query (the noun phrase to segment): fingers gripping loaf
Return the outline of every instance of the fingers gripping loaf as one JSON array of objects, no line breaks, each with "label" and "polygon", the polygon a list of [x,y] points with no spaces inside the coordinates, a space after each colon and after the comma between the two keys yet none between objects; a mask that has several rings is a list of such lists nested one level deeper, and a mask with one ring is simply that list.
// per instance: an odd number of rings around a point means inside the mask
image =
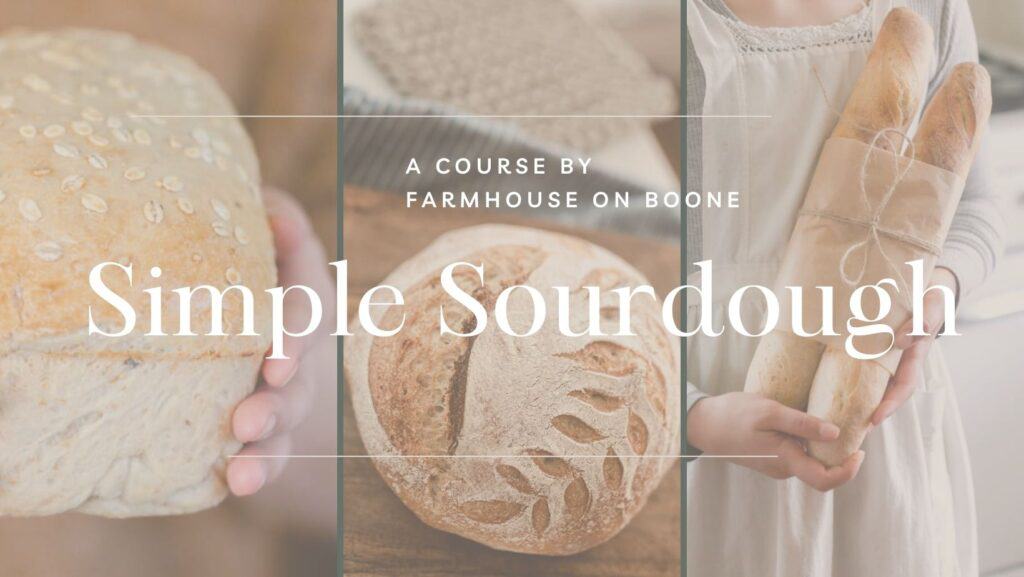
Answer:
[{"label": "fingers gripping loaf", "polygon": [[[586,330],[587,285],[602,288],[600,328],[607,334],[618,332],[617,297],[609,289],[648,284],[631,266],[601,248],[567,236],[516,227],[489,225],[450,232],[393,272],[385,282],[404,291],[406,306],[381,309],[373,320],[383,329],[394,329],[406,314],[404,329],[394,337],[373,337],[361,330],[346,342],[345,369],[362,438],[380,473],[403,502],[428,524],[503,550],[555,555],[576,553],[611,538],[635,515],[672,462],[679,443],[679,346],[662,325],[659,305],[648,297],[635,297],[631,318],[636,337],[566,337],[558,331],[555,286],[570,287],[570,326],[575,333]],[[538,289],[547,301],[547,315],[541,331],[529,337],[512,337],[496,327],[494,311],[501,290],[521,283]],[[465,333],[476,327],[475,317],[444,292],[439,281],[443,267],[461,261],[484,265],[485,283],[468,267],[456,269],[455,282],[488,310],[488,327],[476,337],[440,336],[439,306],[443,308],[447,325]],[[532,300],[519,288],[508,299],[509,322],[516,331],[525,332],[533,318]]]},{"label": "fingers gripping loaf", "polygon": [[[843,110],[831,136],[858,140],[889,151],[899,151],[905,143],[898,135],[909,130],[923,100],[927,86],[927,75],[932,55],[932,33],[930,27],[912,10],[897,7],[889,13],[879,31],[864,67]],[[745,391],[758,393],[799,410],[806,410],[812,382],[824,349],[824,345],[813,339],[800,337],[781,330],[766,334],[759,343],[746,378]]]},{"label": "fingers gripping loaf", "polygon": [[[916,160],[947,170],[965,179],[972,163],[991,109],[990,78],[983,67],[973,63],[963,63],[956,66],[925,109],[920,126],[913,139]],[[826,352],[813,382],[808,412],[839,425],[841,432],[839,439],[832,443],[809,443],[809,453],[828,466],[838,465],[859,448],[868,430],[870,417],[881,400],[890,378],[890,373],[875,361],[858,361],[848,357],[844,351],[830,347]]]},{"label": "fingers gripping loaf", "polygon": [[[145,288],[162,287],[166,294],[178,287],[245,285],[258,295],[276,283],[272,244],[259,194],[258,166],[250,141],[236,118],[143,118],[144,114],[231,115],[234,109],[211,77],[188,60],[117,34],[83,30],[51,32],[18,31],[0,35],[0,437],[0,514],[33,515],[75,510],[110,516],[181,513],[213,506],[227,493],[221,476],[226,458],[238,449],[228,426],[233,406],[253,388],[268,337],[148,337],[150,312]],[[139,313],[138,325],[130,335],[116,339],[87,334],[89,313],[108,332],[120,331],[124,317],[89,288],[89,270],[105,261],[133,266],[134,285],[121,270],[105,270],[103,281]],[[211,305],[208,293],[198,293],[193,306],[192,331],[209,333]],[[233,294],[224,302],[225,333],[240,332],[240,300]],[[177,298],[165,297],[162,307],[163,331],[171,335],[179,330]],[[256,306],[256,331],[267,336],[268,307]],[[152,266],[163,269],[159,279],[148,275]]]}]

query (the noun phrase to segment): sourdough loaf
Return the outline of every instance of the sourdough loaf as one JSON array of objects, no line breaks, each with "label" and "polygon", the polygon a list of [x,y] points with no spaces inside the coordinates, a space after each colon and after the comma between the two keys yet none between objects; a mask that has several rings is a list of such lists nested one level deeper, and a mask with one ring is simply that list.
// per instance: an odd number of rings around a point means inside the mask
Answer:
[{"label": "sourdough loaf", "polygon": [[[604,249],[574,238],[519,227],[488,225],[449,232],[393,272],[384,282],[404,292],[405,307],[375,307],[373,318],[380,328],[392,329],[406,313],[405,327],[394,337],[373,337],[360,328],[345,344],[345,371],[362,439],[380,474],[404,503],[429,525],[505,550],[554,555],[579,552],[611,538],[635,515],[673,461],[679,445],[679,345],[661,323],[659,303],[647,296],[635,297],[631,322],[637,337],[567,337],[558,331],[554,286],[568,286],[571,291],[571,327],[579,333],[584,329],[587,304],[585,285],[601,287],[602,332],[618,332],[617,299],[610,288],[648,284],[636,270]],[[545,296],[547,315],[543,328],[532,337],[513,337],[497,328],[493,312],[499,292],[519,283],[534,287]],[[439,335],[439,307],[443,307],[447,325],[464,332],[476,327],[474,317],[442,290],[439,278],[444,266],[462,261],[485,265],[485,283],[466,266],[456,270],[456,282],[488,309],[488,327],[476,338]],[[523,289],[515,290],[508,302],[510,324],[517,331],[524,332],[532,319],[532,301]]]},{"label": "sourdough loaf", "polygon": [[[14,31],[0,35],[0,485],[0,514],[35,515],[74,510],[115,517],[190,512],[217,504],[227,493],[222,474],[227,457],[239,449],[228,424],[233,406],[253,389],[269,337],[206,337],[144,336],[150,330],[147,288],[163,287],[163,330],[170,335],[178,330],[178,305],[171,288],[244,284],[258,295],[276,283],[273,248],[259,191],[259,169],[252,145],[215,80],[188,60],[120,34],[86,30]],[[132,334],[119,339],[87,334],[89,313],[108,332],[122,328],[123,317],[90,289],[87,278],[94,265],[110,261],[134,267],[132,287],[122,271],[108,269],[103,280],[138,311],[139,323]],[[196,333],[209,332],[211,300],[198,293],[191,318]],[[225,301],[225,333],[240,331],[240,301],[235,294]],[[256,329],[267,336],[268,310],[257,299]],[[140,115],[229,115],[216,118],[159,118]],[[158,279],[149,275],[152,267],[163,269]]]}]

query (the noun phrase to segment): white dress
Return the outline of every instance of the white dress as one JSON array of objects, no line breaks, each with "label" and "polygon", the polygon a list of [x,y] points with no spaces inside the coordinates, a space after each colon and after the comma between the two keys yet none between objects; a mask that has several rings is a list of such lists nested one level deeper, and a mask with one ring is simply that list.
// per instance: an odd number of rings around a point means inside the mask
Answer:
[{"label": "white dress", "polygon": [[[972,577],[978,574],[975,510],[966,445],[947,369],[937,344],[927,361],[925,383],[901,409],[870,434],[863,447],[867,456],[856,479],[825,495],[794,479],[779,481],[720,459],[697,460],[687,466],[687,568],[689,577],[876,577]],[[704,258],[714,262],[714,294],[709,296],[716,327],[723,325],[728,297],[740,286],[750,284],[771,285],[821,147],[837,121],[814,75],[816,69],[832,102],[844,103],[866,60],[875,33],[894,1],[876,0],[858,14],[828,26],[787,29],[756,29],[724,17],[698,0],[687,0],[687,26],[707,81],[703,115],[768,115],[772,118],[702,118],[702,183],[707,190],[740,191],[740,208],[704,209],[702,216]],[[757,341],[729,330],[719,337],[696,336],[688,339],[687,380],[711,395],[741,390]],[[757,327],[764,310],[748,298],[743,311],[746,327]],[[701,306],[691,297],[687,311],[691,331],[698,323]],[[788,39],[786,45],[773,46],[772,37]],[[697,273],[687,283],[699,286]],[[806,39],[793,47],[793,37]]]}]

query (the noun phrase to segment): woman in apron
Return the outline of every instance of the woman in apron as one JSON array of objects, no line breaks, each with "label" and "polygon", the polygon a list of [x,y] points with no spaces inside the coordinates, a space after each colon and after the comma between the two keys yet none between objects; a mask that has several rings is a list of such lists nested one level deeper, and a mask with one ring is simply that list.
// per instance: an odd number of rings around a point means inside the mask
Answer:
[{"label": "woman in apron", "polygon": [[[721,454],[779,454],[780,459],[698,459],[688,465],[687,567],[690,577],[765,577],[977,576],[976,526],[970,470],[963,433],[947,370],[933,338],[897,340],[905,356],[873,421],[877,424],[861,449],[843,465],[828,471],[801,451],[800,440],[836,438],[835,427],[768,400],[740,392],[757,341],[728,330],[715,338],[699,333],[688,341],[688,440],[695,449]],[[828,0],[814,5],[828,24],[772,28],[771,13],[787,3],[725,0],[729,5],[748,6],[746,23],[717,0],[686,0],[689,39],[704,76],[704,101],[692,103],[700,114],[699,175],[704,190],[740,191],[740,208],[703,209],[697,228],[702,260],[713,261],[714,294],[708,295],[716,326],[722,326],[730,294],[748,284],[772,285],[821,147],[838,119],[828,102],[844,103],[865,63],[875,35],[885,17],[901,0]],[[948,247],[932,281],[963,291],[965,274],[976,281],[960,250]],[[765,311],[757,299],[745,299],[743,314],[746,327],[757,327]],[[941,297],[926,305],[926,324],[937,331],[935,315],[941,315]],[[699,320],[701,305],[691,296],[687,313],[691,331]],[[942,1],[934,0],[933,11],[946,15]],[[700,285],[699,271],[691,274],[687,284]],[[793,2],[792,17],[807,5]],[[743,115],[747,118],[721,118],[714,115]]]}]

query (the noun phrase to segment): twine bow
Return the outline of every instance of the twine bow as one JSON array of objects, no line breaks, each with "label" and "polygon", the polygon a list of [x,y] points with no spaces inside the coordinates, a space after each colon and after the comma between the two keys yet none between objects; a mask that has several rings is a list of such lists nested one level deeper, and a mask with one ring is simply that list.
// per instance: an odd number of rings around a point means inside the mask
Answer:
[{"label": "twine bow", "polygon": [[[897,188],[911,168],[911,163],[905,163],[904,168],[899,166],[900,155],[898,151],[902,147],[895,147],[890,135],[894,134],[910,148],[910,158],[914,157],[914,142],[903,132],[893,128],[885,128],[875,134],[870,143],[870,148],[861,164],[859,175],[859,187],[863,204],[870,218],[860,224],[867,227],[868,232],[864,240],[852,244],[844,253],[839,262],[839,269],[842,280],[850,287],[859,284],[866,273],[868,264],[869,248],[872,244],[876,246],[879,254],[888,266],[895,271],[900,285],[905,285],[898,266],[885,251],[881,242],[880,233],[884,233],[890,236],[895,232],[881,228],[881,218]],[[867,171],[871,158],[871,154],[879,140],[884,137],[889,140],[894,169],[894,176],[877,206],[873,208],[867,190]],[[847,271],[851,258],[859,249],[862,255],[860,264],[855,275],[850,275]]]},{"label": "twine bow", "polygon": [[[885,251],[881,238],[882,236],[908,244],[936,256],[940,254],[940,248],[934,244],[905,233],[882,226],[881,219],[900,184],[912,168],[916,152],[913,141],[904,131],[888,126],[874,133],[860,167],[858,180],[861,200],[868,215],[868,219],[854,218],[825,211],[805,209],[800,212],[866,228],[867,232],[864,239],[853,243],[844,252],[838,264],[841,278],[848,286],[857,286],[867,273],[870,249],[873,245],[889,269],[893,272],[900,294],[909,299],[909,287],[899,265]],[[875,146],[884,138],[887,142],[893,165],[893,180],[886,185],[886,191],[876,206],[872,206],[868,190],[868,171],[873,152],[882,150]],[[812,67],[829,109],[840,118],[842,114],[833,107],[817,69]],[[849,270],[855,255],[861,253],[860,263],[853,272]],[[854,124],[857,128],[869,132],[874,129]],[[909,153],[905,156],[900,153],[905,146]],[[904,158],[908,160],[902,168],[899,162]]]}]

